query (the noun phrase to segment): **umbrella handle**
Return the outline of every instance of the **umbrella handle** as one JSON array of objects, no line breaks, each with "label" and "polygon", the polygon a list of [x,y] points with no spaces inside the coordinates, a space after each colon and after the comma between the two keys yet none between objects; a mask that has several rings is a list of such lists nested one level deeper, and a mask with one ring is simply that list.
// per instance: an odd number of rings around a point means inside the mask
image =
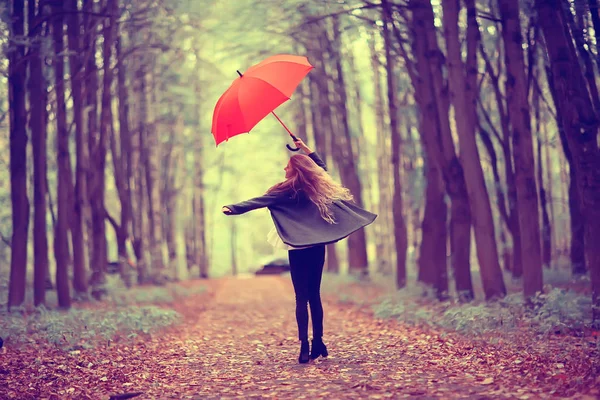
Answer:
[{"label": "umbrella handle", "polygon": [[[300,150],[300,148],[293,148],[288,144],[286,144],[286,147],[291,151],[296,152]],[[298,139],[295,135],[290,132],[291,133],[289,133],[293,141],[299,140]]]},{"label": "umbrella handle", "polygon": [[286,146],[288,149],[289,150],[293,152],[296,152],[300,150],[300,148],[293,148],[288,144],[286,144]]}]

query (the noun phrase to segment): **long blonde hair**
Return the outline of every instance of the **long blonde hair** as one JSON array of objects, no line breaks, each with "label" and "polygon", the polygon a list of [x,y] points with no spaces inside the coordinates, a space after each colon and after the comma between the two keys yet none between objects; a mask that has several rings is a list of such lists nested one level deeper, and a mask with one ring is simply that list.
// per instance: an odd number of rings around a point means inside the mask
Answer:
[{"label": "long blonde hair", "polygon": [[286,180],[275,185],[268,190],[267,194],[284,191],[291,190],[296,194],[299,190],[303,190],[312,202],[318,207],[321,217],[331,224],[335,223],[331,207],[334,201],[341,200],[352,200],[353,196],[348,189],[337,183],[333,180],[329,174],[320,167],[309,157],[305,155],[293,155],[290,159],[289,165],[290,169],[289,176]]}]

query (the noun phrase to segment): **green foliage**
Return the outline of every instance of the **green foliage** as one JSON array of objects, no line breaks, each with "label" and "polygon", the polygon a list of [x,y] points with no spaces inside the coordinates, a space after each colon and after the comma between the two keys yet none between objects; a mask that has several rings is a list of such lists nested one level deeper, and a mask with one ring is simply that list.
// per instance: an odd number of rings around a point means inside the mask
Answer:
[{"label": "green foliage", "polygon": [[414,290],[402,290],[372,307],[377,317],[384,318],[395,318],[411,324],[423,324],[474,335],[479,335],[492,332],[509,333],[519,328],[528,328],[536,333],[543,334],[579,330],[591,323],[591,297],[569,290],[554,288],[546,294],[540,294],[527,303],[521,294],[513,294],[500,301],[493,303],[481,303],[460,305],[452,302],[442,303],[415,297]]},{"label": "green foliage", "polygon": [[[25,306],[7,313],[4,304],[0,313],[0,337],[4,338],[8,344],[19,344],[34,343],[38,337],[66,350],[95,347],[108,344],[112,341],[130,339],[142,334],[148,334],[179,322],[182,317],[176,310],[162,308],[157,305],[170,305],[187,297],[202,293],[207,289],[201,285],[188,288],[173,284],[162,287],[137,287],[127,290],[118,277],[109,276],[106,284],[107,294],[105,301],[91,303],[93,308],[77,309],[62,311],[49,310],[44,307],[32,308],[31,290],[28,290],[28,298]],[[0,273],[0,293],[8,293],[8,279]],[[47,296],[47,304],[56,304],[55,291],[48,291]]]},{"label": "green foliage", "polygon": [[51,343],[65,350],[71,350],[79,348],[92,348],[122,338],[133,338],[140,334],[148,334],[153,331],[173,325],[181,320],[181,315],[173,310],[168,310],[153,306],[127,306],[115,310],[79,309],[73,309],[67,312],[55,311],[49,311],[42,307],[37,309],[35,313],[23,316],[14,313],[10,314],[6,313],[0,314],[0,335],[9,343],[26,343],[35,341],[35,336],[39,336]]},{"label": "green foliage", "polygon": [[535,298],[533,302],[535,306],[534,311],[531,316],[532,322],[537,326],[537,330],[544,333],[555,332],[562,332],[574,329],[578,330],[591,322],[591,314],[592,304],[591,297],[587,296],[583,296],[570,290],[558,289],[556,288],[546,294],[540,294]]},{"label": "green foliage", "polygon": [[[440,303],[436,298],[435,289],[413,282],[409,287],[396,291],[389,285],[381,285],[387,288],[378,299],[371,295],[366,289],[374,286],[375,282],[361,281],[353,277],[325,274],[323,280],[323,293],[336,296],[339,302],[371,306],[376,316],[383,319],[394,318],[412,325],[426,325],[476,336],[489,333],[504,334],[514,334],[517,329],[528,329],[538,334],[577,332],[591,325],[592,303],[589,295],[579,293],[573,290],[562,289],[546,285],[546,292],[526,302],[521,293],[511,294],[499,301],[490,303],[481,300],[468,304],[461,304],[454,300]],[[553,271],[545,271],[545,279],[556,284],[565,284],[572,281],[566,272]],[[372,279],[377,280],[374,275]]]}]

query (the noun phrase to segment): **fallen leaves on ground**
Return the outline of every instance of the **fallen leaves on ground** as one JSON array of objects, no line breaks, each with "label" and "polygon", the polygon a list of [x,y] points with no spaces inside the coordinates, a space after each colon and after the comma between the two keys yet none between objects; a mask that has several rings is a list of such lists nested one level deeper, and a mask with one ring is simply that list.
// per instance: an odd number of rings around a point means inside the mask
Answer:
[{"label": "fallen leaves on ground", "polygon": [[[512,398],[523,399],[546,398],[595,398],[600,394],[599,361],[587,338],[551,337],[541,341],[527,335],[493,343],[472,340],[466,336],[403,324],[399,321],[375,319],[367,307],[338,303],[330,298],[325,303],[325,340],[331,357],[302,365],[297,363],[299,344],[296,338],[293,291],[286,277],[263,276],[246,279],[227,278],[201,282],[210,290],[184,299],[172,306],[186,318],[181,324],[154,334],[114,342],[107,346],[68,352],[41,341],[14,348],[10,347],[0,357],[0,399],[86,399],[133,398],[372,398]],[[197,281],[183,285],[200,285]]]}]

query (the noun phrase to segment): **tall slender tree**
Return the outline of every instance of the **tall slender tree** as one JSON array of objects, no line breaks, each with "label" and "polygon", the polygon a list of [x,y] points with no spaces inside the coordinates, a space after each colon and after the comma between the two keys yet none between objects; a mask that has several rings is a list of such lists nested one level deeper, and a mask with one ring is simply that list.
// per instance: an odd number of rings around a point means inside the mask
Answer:
[{"label": "tall slender tree", "polygon": [[392,55],[392,44],[391,31],[392,15],[390,4],[385,0],[382,2],[383,10],[382,14],[383,18],[383,32],[386,60],[387,92],[387,96],[389,111],[392,148],[392,153],[393,183],[394,187],[393,196],[393,212],[394,230],[396,254],[396,288],[402,288],[406,286],[406,261],[408,241],[407,234],[407,229],[403,214],[402,184],[400,174],[401,162],[400,158],[402,142],[401,144],[400,124],[398,120],[397,89],[395,65],[395,55]]},{"label": "tall slender tree", "polygon": [[[160,173],[159,175],[161,146],[159,141],[156,120],[157,115],[156,111],[156,79],[150,73],[146,75],[150,100],[147,108],[148,124],[145,129],[146,139],[145,146],[143,150],[145,154],[144,160],[145,160],[144,166],[146,183],[148,207],[147,212],[149,228],[148,233],[149,240],[148,242],[150,255],[152,260],[151,274],[153,282],[157,284],[162,284],[165,278],[165,268],[162,249],[164,235],[161,222],[160,189]],[[152,67],[154,60],[149,60]]]},{"label": "tall slender tree", "polygon": [[43,72],[41,57],[42,27],[45,7],[37,1],[31,0],[28,3],[28,16],[29,26],[33,27],[29,33],[31,40],[29,55],[29,78],[28,83],[30,111],[30,118],[29,122],[32,140],[34,179],[34,216],[33,221],[34,229],[34,304],[37,306],[45,303],[46,282],[49,265],[48,253],[47,220],[47,203],[46,199],[47,189],[46,185],[47,179],[47,128],[46,124],[47,86]]},{"label": "tall slender tree", "polygon": [[[357,205],[362,206],[362,186],[358,174],[358,169],[353,156],[352,143],[350,128],[348,124],[347,97],[345,78],[341,57],[341,35],[339,19],[334,17],[332,23],[332,40],[328,42],[328,48],[336,78],[335,80],[336,116],[338,123],[338,134],[331,136],[336,143],[332,148],[332,154],[340,173],[341,181],[351,192]],[[363,227],[348,238],[348,263],[351,273],[363,275],[368,275],[368,259],[366,245],[366,235]]]},{"label": "tall slender tree", "polygon": [[[446,190],[451,200],[450,217],[450,227],[451,259],[457,291],[462,301],[470,301],[474,298],[470,274],[471,212],[463,168],[456,154],[449,121],[449,100],[442,72],[443,55],[438,46],[432,6],[427,0],[411,0],[409,7],[412,13],[412,39],[418,74],[418,82],[413,82],[421,114],[430,113],[429,106],[434,108],[432,117],[437,128],[432,132],[431,142],[436,154],[432,159],[440,161]],[[503,294],[503,282],[486,282],[485,290],[487,299],[496,297]]]},{"label": "tall slender tree", "polygon": [[71,206],[70,189],[72,185],[71,176],[71,165],[69,147],[69,131],[67,125],[67,115],[65,99],[64,44],[64,34],[63,11],[62,6],[55,6],[52,30],[54,46],[54,66],[56,99],[57,145],[58,186],[57,191],[57,223],[55,229],[54,247],[56,262],[56,283],[59,308],[70,308],[71,304],[69,277],[70,254],[68,236],[70,229],[70,220]]},{"label": "tall slender tree", "polygon": [[524,273],[523,277],[524,293],[527,297],[533,296],[537,292],[542,292],[543,286],[541,248],[537,184],[535,178],[535,168],[529,106],[527,92],[527,82],[522,44],[523,40],[519,17],[519,5],[518,0],[498,0],[502,24],[502,33],[507,77],[506,82],[506,92],[511,128],[512,146],[515,169],[515,181],[517,194],[519,222],[520,226],[522,259]]},{"label": "tall slender tree", "polygon": [[88,244],[91,275],[89,281],[93,297],[100,298],[103,294],[102,287],[105,281],[104,270],[106,264],[105,245],[105,212],[103,203],[104,165],[102,159],[104,142],[99,128],[98,107],[97,93],[99,88],[98,81],[98,68],[96,62],[96,47],[98,24],[98,18],[95,14],[96,8],[95,0],[83,0],[84,20],[84,52],[91,55],[86,57],[85,70],[85,104],[87,124],[87,141],[89,156],[89,167],[87,171],[87,193],[90,205],[90,222],[88,226]]},{"label": "tall slender tree", "polygon": [[[89,211],[88,207],[87,186],[88,151],[85,138],[85,128],[83,118],[83,71],[81,37],[81,20],[78,8],[77,0],[66,0],[65,5],[67,20],[68,43],[69,49],[69,69],[71,81],[71,90],[73,101],[72,111],[75,134],[76,154],[74,207],[71,219],[71,224],[73,255],[73,289],[80,295],[87,292],[87,267],[85,253],[84,226],[85,217]],[[91,48],[83,56],[88,58],[95,56]]]},{"label": "tall slender tree", "polygon": [[597,325],[600,320],[600,248],[594,243],[600,235],[600,149],[598,143],[598,135],[600,123],[597,112],[594,108],[587,84],[571,36],[561,3],[555,0],[535,0],[535,7],[539,17],[539,23],[543,33],[550,66],[548,80],[555,93],[554,97],[557,108],[562,114],[561,120],[568,146],[572,156],[583,215],[586,221],[585,230],[585,253],[590,272],[592,287],[592,301],[593,317]]},{"label": "tall slender tree", "polygon": [[[506,293],[500,268],[492,212],[475,137],[476,100],[477,88],[471,85],[478,83],[467,77],[467,70],[476,68],[476,52],[479,35],[478,27],[474,18],[468,18],[467,33],[467,66],[463,63],[461,53],[458,23],[458,17],[460,10],[460,0],[442,0],[444,35],[446,39],[448,79],[451,100],[454,107],[454,113],[460,145],[460,158],[464,173],[470,206],[473,218],[473,226],[481,275],[487,298],[498,297],[503,297]],[[475,13],[474,3],[466,14]]]},{"label": "tall slender tree", "polygon": [[10,33],[10,46],[8,51],[9,67],[8,77],[10,109],[10,167],[11,189],[12,220],[11,257],[10,284],[9,289],[8,308],[21,306],[25,299],[28,234],[30,207],[27,191],[27,165],[26,148],[28,139],[25,122],[27,118],[25,97],[26,93],[26,74],[27,62],[25,58],[25,46],[23,41],[25,20],[24,0],[16,0],[12,2]]}]

